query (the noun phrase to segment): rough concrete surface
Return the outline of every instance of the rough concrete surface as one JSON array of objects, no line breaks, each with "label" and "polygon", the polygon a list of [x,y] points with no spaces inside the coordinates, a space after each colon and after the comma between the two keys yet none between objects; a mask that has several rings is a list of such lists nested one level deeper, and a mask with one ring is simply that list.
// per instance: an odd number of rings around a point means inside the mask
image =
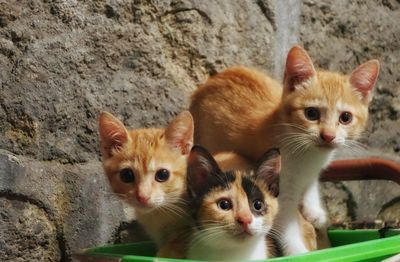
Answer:
[{"label": "rough concrete surface", "polygon": [[[187,107],[190,94],[209,75],[236,64],[257,67],[275,74],[279,79],[288,48],[295,42],[305,46],[317,66],[327,69],[348,72],[364,61],[373,58],[380,59],[382,69],[371,110],[371,118],[363,140],[365,144],[391,155],[400,155],[400,105],[399,98],[400,2],[395,0],[369,1],[303,1],[247,0],[243,1],[213,0],[204,1],[188,0],[25,0],[0,0],[0,150],[0,257],[7,261],[70,261],[72,253],[80,249],[105,244],[137,240],[144,237],[132,220],[131,210],[111,193],[102,171],[99,155],[97,119],[100,111],[107,110],[118,116],[129,127],[164,126],[176,114]],[[329,210],[334,220],[364,219],[366,195],[378,214],[381,205],[400,195],[398,187],[390,186],[390,190],[371,182],[370,186],[342,184],[322,185]],[[355,210],[345,209],[353,199]]]}]

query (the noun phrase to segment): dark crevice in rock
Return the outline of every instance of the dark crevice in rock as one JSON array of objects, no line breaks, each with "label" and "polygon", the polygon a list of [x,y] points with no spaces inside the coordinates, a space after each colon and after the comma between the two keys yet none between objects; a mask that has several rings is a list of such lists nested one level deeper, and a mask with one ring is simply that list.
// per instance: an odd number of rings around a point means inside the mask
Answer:
[{"label": "dark crevice in rock", "polygon": [[112,6],[107,4],[106,6],[105,4],[105,12],[104,12],[107,18],[114,18],[118,19],[119,18],[119,14],[118,13]]},{"label": "dark crevice in rock", "polygon": [[380,212],[378,213],[382,213],[381,212],[389,207],[390,207],[395,204],[398,203],[400,203],[400,196],[396,197],[387,203],[383,205]]},{"label": "dark crevice in rock", "polygon": [[62,232],[62,231],[59,230],[59,227],[57,227],[57,223],[54,224],[56,224],[57,234],[56,238],[58,242],[58,246],[60,251],[61,258],[60,259],[61,262],[67,262],[71,261],[71,259],[67,254],[67,242]]},{"label": "dark crevice in rock", "polygon": [[207,13],[199,9],[195,8],[178,8],[167,12],[163,14],[161,18],[168,15],[169,14],[176,14],[180,12],[195,11],[209,24],[211,25],[213,24],[212,20]]},{"label": "dark crevice in rock", "polygon": [[347,209],[348,213],[348,216],[350,216],[351,220],[355,220],[356,218],[356,210],[358,206],[357,203],[353,197],[352,192],[342,183],[337,183],[336,186],[347,193],[348,194],[348,198],[346,202]]},{"label": "dark crevice in rock", "polygon": [[12,192],[11,190],[3,190],[1,191],[0,192],[0,197],[3,197],[9,200],[15,200],[24,202],[28,202],[28,203],[36,206],[44,211],[48,216],[49,220],[54,221],[55,221],[55,215],[53,211],[42,202],[25,195]]},{"label": "dark crevice in rock", "polygon": [[259,7],[261,10],[261,11],[266,18],[270,23],[272,26],[274,31],[277,31],[277,27],[275,19],[275,15],[273,11],[270,7],[266,1],[261,0],[257,0],[256,3]]},{"label": "dark crevice in rock", "polygon": [[20,201],[23,202],[28,203],[35,206],[44,211],[47,217],[54,225],[56,229],[56,237],[61,256],[60,261],[63,262],[67,262],[71,261],[67,254],[67,244],[63,234],[63,228],[61,224],[57,221],[56,216],[53,211],[42,202],[25,195],[12,192],[11,190],[2,190],[0,193],[0,198],[4,198],[8,200]]},{"label": "dark crevice in rock", "polygon": [[114,233],[111,241],[116,244],[125,243],[135,242],[140,241],[149,240],[149,238],[146,234],[146,233],[140,224],[136,221],[131,221],[133,222],[121,222],[119,226],[116,229]]}]

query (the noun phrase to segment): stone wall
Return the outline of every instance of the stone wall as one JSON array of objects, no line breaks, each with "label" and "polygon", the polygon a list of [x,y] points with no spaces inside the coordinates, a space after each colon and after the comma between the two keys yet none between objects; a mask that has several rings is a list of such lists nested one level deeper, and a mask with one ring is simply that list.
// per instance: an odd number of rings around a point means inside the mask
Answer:
[{"label": "stone wall", "polygon": [[[284,55],[293,43],[298,42],[306,48],[317,65],[323,68],[347,72],[359,64],[371,58],[378,58],[383,65],[371,111],[372,116],[363,142],[393,157],[398,156],[400,147],[399,96],[400,2],[392,0],[366,1],[299,1],[248,0],[244,1],[114,0],[83,1],[71,0],[0,0],[0,150],[0,257],[7,261],[70,261],[72,253],[82,248],[142,238],[142,234],[132,221],[132,211],[111,194],[101,168],[98,145],[97,118],[101,109],[113,112],[131,127],[163,126],[176,114],[187,107],[190,94],[209,75],[229,66],[240,64],[257,67],[281,77]],[[330,207],[344,206],[346,211],[333,211],[338,219],[370,219],[362,204],[365,194],[376,209],[399,194],[399,188],[382,186],[346,183],[333,185],[324,190],[327,199],[342,191],[343,201],[336,200]],[[384,200],[372,201],[384,191],[388,194]],[[354,211],[346,210],[352,200],[356,203]]]}]

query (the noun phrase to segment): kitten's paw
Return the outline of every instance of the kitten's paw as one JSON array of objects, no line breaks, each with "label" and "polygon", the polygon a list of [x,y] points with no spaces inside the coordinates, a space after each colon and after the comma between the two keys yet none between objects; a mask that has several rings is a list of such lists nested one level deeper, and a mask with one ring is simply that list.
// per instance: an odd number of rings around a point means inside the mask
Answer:
[{"label": "kitten's paw", "polygon": [[302,254],[309,252],[309,251],[305,246],[303,243],[299,242],[295,243],[286,243],[285,247],[283,251],[284,255],[287,256]]},{"label": "kitten's paw", "polygon": [[300,228],[298,228],[298,223],[293,223],[295,224],[290,224],[285,228],[287,229],[282,238],[279,239],[284,255],[287,256],[301,254],[309,252],[309,250],[306,246],[303,239]]},{"label": "kitten's paw", "polygon": [[322,228],[317,230],[316,229],[317,237],[317,248],[318,250],[327,248],[331,247],[331,245],[330,241],[328,237],[327,228]]},{"label": "kitten's paw", "polygon": [[302,213],[305,219],[312,224],[315,228],[320,229],[324,228],[327,226],[328,222],[327,214],[325,210],[322,207],[318,206],[314,206],[308,205],[307,207],[303,205],[302,212]]}]

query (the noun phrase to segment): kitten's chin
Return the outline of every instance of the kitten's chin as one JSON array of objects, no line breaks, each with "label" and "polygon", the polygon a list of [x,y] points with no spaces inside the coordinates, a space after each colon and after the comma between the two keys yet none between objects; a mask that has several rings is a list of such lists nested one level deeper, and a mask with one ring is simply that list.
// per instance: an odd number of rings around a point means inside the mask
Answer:
[{"label": "kitten's chin", "polygon": [[253,239],[264,235],[266,234],[262,234],[259,232],[254,232],[251,230],[243,230],[243,231],[236,234],[232,236],[233,239],[237,241],[245,241],[251,239]]},{"label": "kitten's chin", "polygon": [[244,231],[240,233],[236,235],[235,234],[235,238],[239,240],[243,240],[248,239],[254,237],[254,234],[252,232],[246,231]]}]

